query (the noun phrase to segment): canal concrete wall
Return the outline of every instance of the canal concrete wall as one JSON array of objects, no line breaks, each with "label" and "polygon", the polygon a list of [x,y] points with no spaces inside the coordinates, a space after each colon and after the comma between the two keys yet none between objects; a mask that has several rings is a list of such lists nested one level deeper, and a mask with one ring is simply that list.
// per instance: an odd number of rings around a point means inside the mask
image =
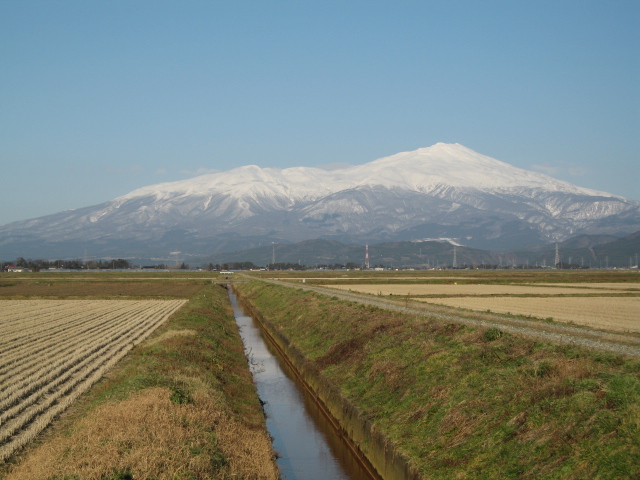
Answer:
[{"label": "canal concrete wall", "polygon": [[417,480],[423,478],[407,458],[381,433],[377,430],[375,424],[363,416],[358,408],[340,394],[339,388],[328,381],[311,361],[281,332],[240,292],[234,289],[235,294],[240,302],[261,325],[269,338],[328,415],[358,455],[365,458],[375,470],[377,474],[385,480]]}]

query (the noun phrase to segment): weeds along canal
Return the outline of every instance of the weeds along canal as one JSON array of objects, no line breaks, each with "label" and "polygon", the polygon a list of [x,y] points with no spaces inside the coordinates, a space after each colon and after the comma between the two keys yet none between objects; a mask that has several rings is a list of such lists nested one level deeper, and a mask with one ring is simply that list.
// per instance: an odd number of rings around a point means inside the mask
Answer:
[{"label": "weeds along canal", "polygon": [[368,480],[373,478],[364,468],[349,448],[345,441],[324,413],[314,399],[297,378],[286,362],[281,359],[278,352],[263,334],[259,325],[241,306],[233,292],[229,288],[229,295],[259,397],[264,404],[267,428],[273,439],[273,446],[278,455],[278,466],[283,480]]}]

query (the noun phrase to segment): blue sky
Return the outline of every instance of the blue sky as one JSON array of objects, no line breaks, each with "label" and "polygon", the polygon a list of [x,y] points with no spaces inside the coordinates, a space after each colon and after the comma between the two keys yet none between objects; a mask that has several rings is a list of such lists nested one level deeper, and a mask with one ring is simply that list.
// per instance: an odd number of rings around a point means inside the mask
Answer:
[{"label": "blue sky", "polygon": [[640,1],[487,1],[330,1],[130,1],[0,0],[0,217],[0,224],[105,202],[139,187],[252,164],[267,167],[317,166],[335,163],[362,164],[390,154],[453,141],[518,167],[541,171],[576,184],[640,200]]}]

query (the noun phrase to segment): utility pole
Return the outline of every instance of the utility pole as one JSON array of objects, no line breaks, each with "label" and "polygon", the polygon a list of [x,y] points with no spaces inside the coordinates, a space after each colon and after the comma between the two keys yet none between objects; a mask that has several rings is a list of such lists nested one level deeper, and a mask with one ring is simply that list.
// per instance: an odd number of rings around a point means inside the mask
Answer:
[{"label": "utility pole", "polygon": [[366,242],[365,247],[365,269],[367,269],[367,271],[370,267],[369,252],[368,242]]}]

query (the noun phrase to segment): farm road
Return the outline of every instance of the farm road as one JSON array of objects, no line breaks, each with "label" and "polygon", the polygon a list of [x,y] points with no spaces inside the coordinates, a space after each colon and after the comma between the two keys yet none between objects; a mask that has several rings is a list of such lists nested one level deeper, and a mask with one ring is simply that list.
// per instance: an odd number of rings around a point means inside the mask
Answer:
[{"label": "farm road", "polygon": [[394,300],[384,297],[379,298],[359,293],[341,291],[325,287],[270,279],[259,279],[262,281],[291,288],[296,288],[342,299],[419,316],[428,316],[442,321],[460,323],[490,328],[494,327],[506,332],[552,342],[570,344],[637,357],[640,357],[640,338],[636,336],[602,332],[590,329],[533,320],[524,320],[512,317],[494,315],[477,312],[460,312],[452,313],[453,309],[429,304]]}]

